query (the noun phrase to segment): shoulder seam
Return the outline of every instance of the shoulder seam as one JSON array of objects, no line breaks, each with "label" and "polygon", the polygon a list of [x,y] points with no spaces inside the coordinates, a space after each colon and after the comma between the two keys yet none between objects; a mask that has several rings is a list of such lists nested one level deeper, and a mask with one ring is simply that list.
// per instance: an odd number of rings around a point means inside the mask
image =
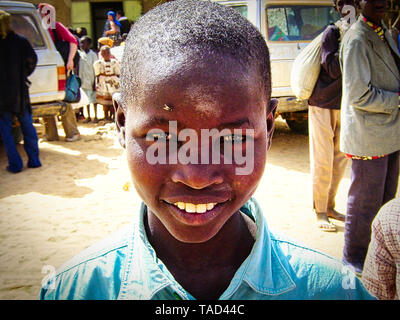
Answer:
[{"label": "shoulder seam", "polygon": [[62,265],[60,268],[63,271],[57,272],[56,277],[58,277],[67,272],[77,267],[90,261],[100,257],[127,246],[127,243],[120,243],[124,241],[121,240],[120,242],[116,244],[113,248],[107,250],[103,249],[97,251],[91,254],[87,257],[84,259],[77,262],[65,269],[66,270],[62,269]]},{"label": "shoulder seam", "polygon": [[324,256],[332,260],[337,261],[339,260],[327,254],[315,249],[308,247],[307,246],[292,242],[288,240],[284,240],[278,239],[274,236],[273,237],[272,235],[271,240],[282,243],[285,243],[292,246],[303,249],[306,251],[310,251]]}]

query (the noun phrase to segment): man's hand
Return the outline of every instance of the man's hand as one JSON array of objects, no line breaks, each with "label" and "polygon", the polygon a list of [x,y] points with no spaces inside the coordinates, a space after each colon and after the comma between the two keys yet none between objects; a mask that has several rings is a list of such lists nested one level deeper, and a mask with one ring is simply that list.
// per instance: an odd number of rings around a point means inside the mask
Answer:
[{"label": "man's hand", "polygon": [[68,60],[66,67],[67,70],[73,70],[74,66],[74,64],[73,60],[69,59],[71,60]]}]

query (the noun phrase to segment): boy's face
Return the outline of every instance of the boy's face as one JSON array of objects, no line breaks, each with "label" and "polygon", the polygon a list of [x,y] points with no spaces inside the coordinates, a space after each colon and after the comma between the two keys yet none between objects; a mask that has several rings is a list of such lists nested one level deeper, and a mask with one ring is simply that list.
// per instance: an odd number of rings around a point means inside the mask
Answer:
[{"label": "boy's face", "polygon": [[80,46],[81,50],[88,51],[90,48],[90,43],[86,40],[81,40],[80,42]]},{"label": "boy's face", "polygon": [[376,24],[380,24],[381,21],[384,17],[386,12],[387,2],[386,0],[362,0],[360,1],[359,2],[359,7],[361,10],[361,12],[367,19]]},{"label": "boy's face", "polygon": [[[266,110],[275,110],[275,102],[267,101],[258,77],[254,71],[245,72],[235,63],[231,63],[221,73],[221,68],[206,63],[201,67],[194,67],[182,72],[172,72],[167,78],[153,79],[138,92],[136,105],[129,105],[117,109],[117,124],[123,134],[121,139],[126,148],[128,163],[136,190],[156,218],[177,240],[190,243],[204,242],[214,237],[226,222],[250,198],[262,176],[266,160],[266,153],[273,130],[274,113]],[[238,175],[235,169],[242,167],[233,160],[231,165],[224,158],[224,145],[228,130],[233,133],[233,129],[252,129],[242,133],[241,137],[235,136],[234,145],[245,154],[247,145],[254,141],[254,149],[250,150],[253,163],[251,172],[244,175]],[[151,164],[148,157],[150,148],[166,149],[167,164]],[[178,142],[177,150],[172,150],[170,137],[178,136],[183,129],[191,129],[198,139],[191,138]],[[191,147],[190,152],[195,153],[199,163],[183,163],[179,157],[183,145]],[[202,129],[214,129],[220,132],[225,128],[224,136],[216,134],[210,136],[209,145],[205,145],[200,137]],[[211,158],[211,147],[216,144],[220,144],[219,163]],[[152,135],[153,141],[145,141],[149,131],[156,128],[162,130],[166,136]],[[200,159],[209,150],[209,165]],[[176,121],[177,130],[171,130],[171,121]],[[175,154],[177,162],[170,161]]]},{"label": "boy's face", "polygon": [[110,56],[111,56],[110,50],[106,49],[107,50],[101,50],[101,55],[105,61],[109,61],[110,60]]}]

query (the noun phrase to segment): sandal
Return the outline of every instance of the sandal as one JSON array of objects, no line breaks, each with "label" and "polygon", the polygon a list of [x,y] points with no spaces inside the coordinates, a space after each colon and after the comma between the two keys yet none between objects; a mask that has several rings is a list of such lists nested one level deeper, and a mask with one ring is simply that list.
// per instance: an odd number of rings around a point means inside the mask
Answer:
[{"label": "sandal", "polygon": [[330,222],[328,218],[326,213],[316,213],[317,217],[317,226],[321,231],[328,232],[336,232],[337,230],[336,226]]}]

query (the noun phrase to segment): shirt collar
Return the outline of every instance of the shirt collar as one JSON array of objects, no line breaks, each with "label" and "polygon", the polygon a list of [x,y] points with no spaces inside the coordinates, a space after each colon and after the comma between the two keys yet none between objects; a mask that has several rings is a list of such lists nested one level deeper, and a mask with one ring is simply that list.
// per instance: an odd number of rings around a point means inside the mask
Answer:
[{"label": "shirt collar", "polygon": [[[291,290],[295,288],[295,283],[284,266],[282,262],[281,256],[276,247],[272,245],[271,233],[267,225],[262,209],[253,197],[241,209],[241,211],[254,218],[257,228],[256,241],[250,254],[239,269],[234,278],[238,277],[242,268],[244,272],[243,279],[251,288],[259,293],[269,295],[277,295]],[[230,285],[224,294],[228,292]]]},{"label": "shirt collar", "polygon": [[[255,221],[257,227],[256,240],[249,255],[238,269],[229,286],[219,299],[229,299],[246,283],[251,289],[260,294],[269,295],[276,295],[295,289],[295,283],[284,266],[279,254],[272,244],[270,233],[261,209],[255,199],[250,199],[240,210]],[[149,300],[160,291],[168,288],[171,292],[183,299],[194,299],[174,278],[162,261],[158,259],[154,250],[147,238],[144,226],[144,218],[147,208],[142,202],[139,214],[133,226],[133,234],[129,241],[125,268],[123,272],[119,299],[132,299]]]}]

